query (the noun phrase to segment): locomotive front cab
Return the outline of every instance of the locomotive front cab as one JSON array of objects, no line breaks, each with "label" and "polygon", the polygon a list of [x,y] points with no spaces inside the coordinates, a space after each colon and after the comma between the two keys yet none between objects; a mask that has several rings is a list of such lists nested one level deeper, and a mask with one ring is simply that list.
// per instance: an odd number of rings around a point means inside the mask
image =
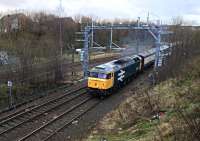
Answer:
[{"label": "locomotive front cab", "polygon": [[113,87],[114,81],[114,74],[113,72],[109,73],[97,72],[89,72],[88,83],[88,88],[100,90],[107,90]]}]

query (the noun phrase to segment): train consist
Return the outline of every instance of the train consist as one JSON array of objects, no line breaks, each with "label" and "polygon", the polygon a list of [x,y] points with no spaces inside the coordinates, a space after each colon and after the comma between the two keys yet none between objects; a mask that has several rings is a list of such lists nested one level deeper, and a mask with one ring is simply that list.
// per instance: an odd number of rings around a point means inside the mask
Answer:
[{"label": "train consist", "polygon": [[[152,49],[147,51],[139,54],[140,55],[135,55],[121,58],[117,60],[114,60],[110,62],[96,66],[89,71],[88,84],[88,92],[93,95],[104,96],[111,94],[112,94],[112,92],[117,90],[125,85],[129,82],[136,76],[145,69],[153,65],[155,61],[155,48]],[[161,49],[162,51],[170,49],[165,47],[165,48]]]}]

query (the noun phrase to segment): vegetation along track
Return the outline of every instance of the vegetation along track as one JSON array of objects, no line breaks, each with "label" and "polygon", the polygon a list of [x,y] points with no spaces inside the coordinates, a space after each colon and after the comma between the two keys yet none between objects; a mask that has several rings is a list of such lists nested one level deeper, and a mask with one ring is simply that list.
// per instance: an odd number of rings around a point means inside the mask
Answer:
[{"label": "vegetation along track", "polygon": [[[61,107],[69,103],[68,107],[70,104],[70,102],[77,100],[75,99],[79,100],[75,102],[81,101],[87,96],[86,93],[85,87],[83,87],[78,89],[68,92],[63,95],[59,96],[59,97],[46,102],[36,106],[30,107],[29,108],[29,109],[19,111],[15,113],[13,113],[2,118],[0,122],[0,140],[7,140],[9,135],[11,131],[15,130],[15,129],[35,120],[47,115],[44,113],[47,113],[55,111],[60,107]],[[11,140],[13,139],[8,139]]]}]

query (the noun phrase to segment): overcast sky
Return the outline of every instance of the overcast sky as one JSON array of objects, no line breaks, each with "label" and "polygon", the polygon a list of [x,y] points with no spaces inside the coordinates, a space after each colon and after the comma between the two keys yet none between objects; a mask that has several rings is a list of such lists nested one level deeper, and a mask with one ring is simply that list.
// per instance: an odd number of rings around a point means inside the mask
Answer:
[{"label": "overcast sky", "polygon": [[[65,15],[69,16],[73,16],[79,14],[92,16],[109,19],[120,18],[136,19],[137,17],[141,17],[143,20],[146,19],[148,11],[150,14],[150,20],[160,19],[164,22],[169,22],[173,17],[182,16],[183,18],[191,23],[200,25],[200,0],[62,0]],[[59,0],[0,0],[0,11],[6,11],[10,10],[23,9],[33,11],[47,11],[55,14],[58,10]]]}]

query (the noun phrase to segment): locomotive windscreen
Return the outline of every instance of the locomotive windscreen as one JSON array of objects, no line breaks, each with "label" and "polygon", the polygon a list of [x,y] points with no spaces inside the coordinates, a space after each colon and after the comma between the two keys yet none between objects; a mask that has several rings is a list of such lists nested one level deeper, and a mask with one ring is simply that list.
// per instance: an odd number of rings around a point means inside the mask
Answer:
[{"label": "locomotive windscreen", "polygon": [[89,75],[89,77],[97,78],[104,79],[109,79],[110,78],[110,74],[107,74],[95,72],[90,72]]}]

